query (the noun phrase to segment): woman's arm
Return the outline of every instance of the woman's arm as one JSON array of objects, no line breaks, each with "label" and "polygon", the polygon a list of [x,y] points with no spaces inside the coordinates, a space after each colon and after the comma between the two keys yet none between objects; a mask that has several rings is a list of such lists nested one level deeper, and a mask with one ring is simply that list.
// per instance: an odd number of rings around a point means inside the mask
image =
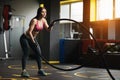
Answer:
[{"label": "woman's arm", "polygon": [[36,19],[32,19],[29,25],[29,29],[28,29],[27,33],[30,37],[33,43],[35,43],[33,33],[32,33],[35,26],[37,20]]},{"label": "woman's arm", "polygon": [[53,26],[49,26],[46,19],[44,19],[44,26],[47,31],[51,31],[52,27]]}]

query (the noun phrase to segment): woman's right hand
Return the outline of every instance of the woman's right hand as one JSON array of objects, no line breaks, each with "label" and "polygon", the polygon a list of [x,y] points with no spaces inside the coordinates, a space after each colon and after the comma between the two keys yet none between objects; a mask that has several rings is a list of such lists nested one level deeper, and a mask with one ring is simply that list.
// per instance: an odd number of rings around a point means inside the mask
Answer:
[{"label": "woman's right hand", "polygon": [[55,23],[56,22],[52,22],[49,26],[48,29],[52,28]]},{"label": "woman's right hand", "polygon": [[38,45],[37,43],[33,43],[36,48]]}]

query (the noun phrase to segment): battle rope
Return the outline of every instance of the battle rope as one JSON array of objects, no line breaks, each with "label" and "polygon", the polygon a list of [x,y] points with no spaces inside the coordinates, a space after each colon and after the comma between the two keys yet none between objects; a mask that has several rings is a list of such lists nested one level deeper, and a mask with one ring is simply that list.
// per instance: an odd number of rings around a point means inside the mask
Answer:
[{"label": "battle rope", "polygon": [[[90,31],[86,29],[85,25],[81,24],[80,23],[76,21],[71,19],[65,19],[67,18],[63,19],[57,19],[51,22],[53,26],[53,23],[64,20],[68,21],[72,21],[78,24],[84,29],[85,29],[87,33],[91,35],[96,45],[99,49],[100,51],[98,52],[103,54],[98,54],[98,56],[101,56],[102,55],[101,59],[103,60],[104,66],[109,75],[112,79],[112,80],[116,80],[115,79],[112,75],[109,69],[106,65],[107,65],[106,62],[104,55],[105,53],[108,49],[103,51],[102,50],[99,46],[95,38],[92,34],[93,33],[88,32]],[[56,69],[64,71],[70,71],[74,70],[79,69],[85,66],[85,64],[81,64],[81,65],[75,68],[67,69],[60,68],[51,64],[41,55],[40,54],[41,57],[47,64]],[[92,59],[92,60],[86,63],[86,64],[93,61],[95,59]]]}]

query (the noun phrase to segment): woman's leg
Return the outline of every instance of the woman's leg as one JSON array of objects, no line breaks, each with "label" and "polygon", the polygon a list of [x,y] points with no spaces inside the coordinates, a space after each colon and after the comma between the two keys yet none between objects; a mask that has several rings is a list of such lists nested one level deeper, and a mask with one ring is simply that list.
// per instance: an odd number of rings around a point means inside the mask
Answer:
[{"label": "woman's leg", "polygon": [[35,39],[36,43],[36,44],[32,42],[31,41],[30,39],[29,44],[30,46],[35,53],[35,57],[37,58],[35,58],[37,62],[38,68],[39,71],[41,68],[41,59],[40,55],[41,53],[41,49],[37,41]]},{"label": "woman's leg", "polygon": [[31,40],[29,43],[31,48],[32,48],[36,55],[36,59],[38,66],[38,75],[42,76],[46,76],[47,74],[48,73],[44,72],[45,71],[41,69],[41,56],[40,58],[41,54],[41,49],[37,41],[35,39],[36,43],[35,45],[35,43],[31,43]]},{"label": "woman's leg", "polygon": [[25,70],[26,68],[26,63],[28,56],[28,43],[25,35],[23,34],[20,38],[20,43],[23,51],[22,62],[22,70]]}]

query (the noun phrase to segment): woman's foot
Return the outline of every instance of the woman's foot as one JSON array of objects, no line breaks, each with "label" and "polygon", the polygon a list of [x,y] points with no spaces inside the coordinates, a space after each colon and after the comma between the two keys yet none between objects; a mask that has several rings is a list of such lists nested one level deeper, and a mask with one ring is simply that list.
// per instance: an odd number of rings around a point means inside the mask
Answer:
[{"label": "woman's foot", "polygon": [[47,76],[47,73],[43,70],[39,70],[38,73],[39,76]]},{"label": "woman's foot", "polygon": [[29,73],[27,71],[23,71],[21,74],[21,77],[26,77],[26,78],[30,77]]}]

